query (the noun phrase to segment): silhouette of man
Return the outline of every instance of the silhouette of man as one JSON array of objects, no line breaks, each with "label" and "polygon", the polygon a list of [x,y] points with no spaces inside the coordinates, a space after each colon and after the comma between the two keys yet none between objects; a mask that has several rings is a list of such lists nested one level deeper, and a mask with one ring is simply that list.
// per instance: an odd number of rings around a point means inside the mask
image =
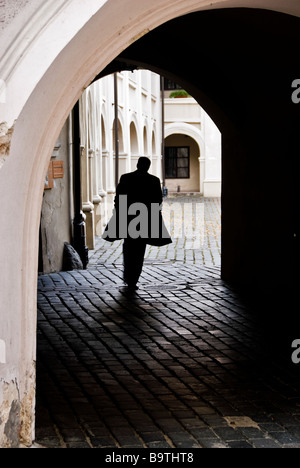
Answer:
[{"label": "silhouette of man", "polygon": [[[151,163],[150,159],[141,156],[138,161],[136,171],[126,174],[122,176],[116,190],[115,205],[118,220],[119,234],[119,238],[124,238],[123,250],[124,272],[124,281],[128,286],[129,291],[133,291],[138,289],[137,284],[141,274],[144,262],[144,258],[147,244],[159,246],[166,245],[172,242],[163,224],[161,213],[162,200],[163,200],[160,179],[148,173]],[[124,224],[126,224],[126,235],[124,236]],[[123,231],[123,237],[119,232]]]}]

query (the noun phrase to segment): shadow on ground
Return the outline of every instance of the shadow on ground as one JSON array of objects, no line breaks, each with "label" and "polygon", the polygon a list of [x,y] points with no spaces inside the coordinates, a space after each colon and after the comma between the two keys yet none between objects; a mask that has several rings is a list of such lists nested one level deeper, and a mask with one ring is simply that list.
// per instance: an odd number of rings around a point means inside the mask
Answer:
[{"label": "shadow on ground", "polygon": [[46,447],[89,448],[194,448],[215,447],[244,448],[300,447],[300,408],[299,387],[300,367],[291,362],[291,342],[296,339],[299,328],[288,317],[292,307],[286,300],[272,297],[248,297],[222,281],[218,269],[168,263],[146,265],[137,295],[127,295],[122,285],[122,273],[120,267],[95,267],[90,270],[41,276],[39,280],[38,301],[37,408],[36,442]]}]

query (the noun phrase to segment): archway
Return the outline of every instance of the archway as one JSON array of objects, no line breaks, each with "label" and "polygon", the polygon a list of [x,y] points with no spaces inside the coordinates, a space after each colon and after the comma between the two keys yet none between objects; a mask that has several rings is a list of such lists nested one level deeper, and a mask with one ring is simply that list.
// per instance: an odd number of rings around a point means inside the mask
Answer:
[{"label": "archway", "polygon": [[[120,153],[124,153],[124,146],[123,131],[123,127],[119,118],[119,149]],[[113,150],[115,154],[115,122],[114,120],[113,127]]]},{"label": "archway", "polygon": [[[50,54],[44,57],[39,67],[35,61],[44,49],[54,24],[52,10],[43,16],[43,25],[31,32],[36,36],[21,47],[32,46],[25,51],[21,62],[20,44],[3,78],[7,79],[8,104],[5,109],[4,120],[9,128],[16,119],[9,155],[1,170],[0,197],[2,201],[1,221],[3,241],[1,245],[2,270],[0,276],[3,316],[1,331],[1,362],[5,364],[0,384],[3,405],[11,409],[11,414],[1,408],[1,440],[9,445],[18,444],[19,440],[8,440],[4,433],[6,423],[17,414],[16,425],[22,441],[30,445],[33,436],[34,418],[35,346],[36,316],[35,312],[39,219],[44,180],[51,151],[64,121],[86,85],[123,50],[140,37],[169,20],[193,11],[207,8],[207,2],[184,1],[172,2],[166,1],[122,1],[90,2],[89,9],[81,16],[82,10],[75,1],[68,3],[69,14],[75,13],[78,23],[58,37]],[[286,289],[292,282],[289,266],[293,253],[295,233],[291,231],[291,211],[282,201],[271,207],[266,220],[265,211],[260,208],[269,198],[269,193],[276,193],[274,182],[264,188],[271,158],[282,155],[290,123],[299,116],[299,110],[290,100],[290,86],[299,71],[294,59],[299,41],[299,19],[275,14],[270,22],[261,20],[270,14],[257,12],[247,16],[248,34],[254,21],[259,36],[252,36],[257,46],[263,36],[267,45],[258,57],[253,55],[253,42],[246,51],[243,66],[233,67],[236,57],[225,54],[223,62],[214,48],[214,61],[207,61],[210,72],[203,77],[201,89],[188,75],[181,77],[193,95],[203,102],[222,127],[224,152],[227,162],[224,172],[223,211],[224,277],[251,280],[253,284],[264,284],[265,275],[263,271],[257,272],[254,266],[263,252],[266,265],[274,265],[274,252],[280,240],[284,242],[286,254],[279,268],[286,273],[282,279]],[[283,5],[267,1],[256,1],[254,6],[270,8],[299,16],[299,3],[291,0]],[[254,187],[249,157],[259,146],[260,171]],[[229,32],[230,15],[220,11],[215,29],[223,24]],[[19,32],[29,16],[29,10],[12,25],[14,32]],[[280,106],[281,140],[273,141],[274,124],[278,126],[277,114]],[[278,51],[282,49],[282,36],[278,34],[278,24],[285,33],[285,53],[278,58]],[[138,58],[139,45],[128,60],[143,61],[149,49],[143,48],[144,58]],[[278,166],[274,164],[269,173],[269,182],[277,180]],[[294,197],[293,187],[288,186],[288,174],[285,169],[286,182],[284,189],[287,196]],[[268,266],[268,282],[274,286],[277,274]],[[237,36],[231,33],[231,38],[244,37],[242,29],[245,24],[240,23]],[[260,67],[259,88],[255,79],[257,62]],[[223,6],[238,6],[237,2],[223,0]],[[20,94],[20,82],[24,80],[24,72],[28,79]],[[11,45],[11,34],[6,34],[4,43]],[[241,6],[254,7],[253,2],[241,2]],[[153,68],[164,68],[164,62],[153,64]],[[275,234],[265,250],[270,231]],[[245,88],[248,94],[246,113],[244,101]],[[170,67],[168,75],[181,75]],[[239,220],[235,215],[244,213],[245,206],[247,214]],[[236,22],[243,12],[233,12]],[[236,78],[234,84],[227,75],[227,71]],[[65,11],[60,17],[56,10],[56,19],[64,20]],[[18,217],[11,217],[11,210],[20,213]],[[279,211],[282,215],[280,226],[276,215]],[[247,76],[245,62],[252,73]],[[256,252],[253,248],[253,238],[255,246],[262,246]],[[251,140],[249,134],[261,136]],[[193,63],[189,56],[184,64]],[[84,57],[84,64],[78,60],[78,56]],[[254,113],[258,108],[265,112]],[[228,43],[221,44],[228,50]],[[209,1],[211,9],[216,5]],[[238,45],[244,48],[241,40]],[[263,131],[264,139],[260,140]]]},{"label": "archway", "polygon": [[149,153],[148,146],[148,134],[146,125],[144,126],[143,135],[143,142],[144,154],[146,157]]},{"label": "archway", "polygon": [[169,192],[200,192],[200,172],[199,167],[200,151],[196,141],[187,135],[181,135],[176,133],[167,137],[165,141],[165,154],[166,176],[166,185]]},{"label": "archway", "polygon": [[[199,166],[196,170],[201,172],[198,174],[199,180],[199,185],[198,190],[201,194],[206,195],[204,188],[205,165],[206,157],[205,141],[203,139],[203,135],[199,129],[192,125],[185,123],[181,123],[175,122],[167,125],[165,129],[165,137],[167,138],[174,134],[178,134],[182,137],[185,135],[189,137],[192,141],[196,142],[198,149],[198,162]],[[221,196],[221,191],[216,191],[213,196]],[[214,140],[213,145],[214,147],[219,141]],[[203,121],[201,118],[201,129],[203,129]],[[221,141],[218,149],[221,153]],[[221,159],[221,154],[219,155]]]},{"label": "archway", "polygon": [[132,156],[138,156],[140,152],[140,144],[138,140],[138,135],[135,122],[133,120],[130,125],[130,141],[131,143],[130,152]]},{"label": "archway", "polygon": [[[222,237],[223,251],[222,274],[223,278],[240,282],[244,287],[273,289],[279,281],[278,275],[273,275],[268,266],[268,275],[256,268],[263,257],[267,266],[274,262],[274,252],[281,237],[285,239],[285,254],[280,268],[291,272],[283,279],[285,288],[291,292],[293,285],[292,262],[295,236],[290,220],[294,216],[291,208],[280,205],[280,211],[284,219],[280,226],[280,234],[276,227],[278,207],[269,206],[267,219],[262,213],[262,207],[268,203],[268,190],[274,193],[276,189],[272,182],[282,176],[275,174],[274,157],[280,159],[279,146],[284,153],[284,140],[279,144],[272,134],[279,124],[273,120],[277,114],[275,104],[280,102],[285,116],[281,127],[289,134],[286,118],[293,123],[298,110],[291,100],[291,84],[297,71],[293,61],[292,43],[300,40],[295,28],[298,19],[260,10],[247,10],[237,9],[193,14],[178,18],[157,29],[138,41],[120,55],[103,73],[110,72],[115,69],[144,67],[157,72],[180,84],[206,109],[223,134],[223,152]],[[207,40],[206,47],[203,51],[202,62],[206,64],[201,73],[195,74],[195,53],[190,44],[197,44],[197,30],[200,26]],[[221,49],[214,30],[222,31],[226,22],[226,38]],[[262,164],[259,171],[253,166],[250,154],[255,154]],[[294,198],[296,190],[290,184],[285,186],[284,191]],[[279,47],[279,31],[287,31],[284,42]],[[248,79],[247,98],[243,100],[245,75]],[[264,236],[270,229],[277,239]],[[175,42],[179,31],[183,32],[180,43]],[[265,82],[269,83],[266,101]],[[159,56],[155,53],[156,47],[161,47]],[[262,242],[260,226],[264,226]],[[178,44],[176,48],[170,47],[170,43]],[[282,52],[279,57],[277,52],[280,47]],[[288,169],[283,165],[283,172]],[[260,249],[263,244],[267,249]],[[255,72],[259,66],[260,73]]]}]

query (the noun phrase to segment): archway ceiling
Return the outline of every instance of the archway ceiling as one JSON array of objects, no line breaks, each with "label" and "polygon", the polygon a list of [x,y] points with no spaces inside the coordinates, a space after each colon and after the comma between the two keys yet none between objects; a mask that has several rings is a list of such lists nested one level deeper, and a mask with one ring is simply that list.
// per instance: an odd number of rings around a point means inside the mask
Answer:
[{"label": "archway ceiling", "polygon": [[276,103],[290,112],[296,112],[295,108],[291,110],[291,82],[300,75],[300,69],[297,57],[300,35],[300,18],[265,10],[245,9],[225,9],[193,13],[173,20],[150,32],[121,53],[96,79],[117,71],[147,68],[178,82],[193,95],[211,116],[222,131],[232,126],[240,131],[251,126],[259,119],[264,119],[264,115],[260,111],[261,106],[273,106],[276,113]]}]

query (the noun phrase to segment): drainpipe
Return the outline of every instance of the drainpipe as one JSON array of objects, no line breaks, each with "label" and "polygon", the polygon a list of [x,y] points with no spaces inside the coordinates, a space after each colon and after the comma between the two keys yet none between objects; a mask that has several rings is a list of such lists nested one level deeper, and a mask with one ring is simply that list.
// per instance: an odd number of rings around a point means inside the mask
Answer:
[{"label": "drainpipe", "polygon": [[115,117],[115,185],[116,189],[119,182],[119,129],[118,108],[118,80],[117,73],[114,73],[114,95]]},{"label": "drainpipe", "polygon": [[86,245],[86,232],[85,223],[82,211],[81,181],[81,156],[80,133],[80,125],[79,102],[78,100],[73,110],[73,157],[74,179],[73,191],[74,193],[74,210],[75,214],[73,224],[74,229],[73,238],[73,247],[78,253],[82,261],[84,269],[86,269],[89,262],[88,255],[88,249]]},{"label": "drainpipe", "polygon": [[165,179],[165,133],[164,129],[165,125],[165,107],[164,86],[164,78],[165,77],[161,76],[161,100],[162,106],[161,104],[162,116],[162,135],[161,137],[162,141],[161,145],[162,149],[162,181],[163,189],[162,189],[164,199],[168,194],[168,190],[166,186]]}]

